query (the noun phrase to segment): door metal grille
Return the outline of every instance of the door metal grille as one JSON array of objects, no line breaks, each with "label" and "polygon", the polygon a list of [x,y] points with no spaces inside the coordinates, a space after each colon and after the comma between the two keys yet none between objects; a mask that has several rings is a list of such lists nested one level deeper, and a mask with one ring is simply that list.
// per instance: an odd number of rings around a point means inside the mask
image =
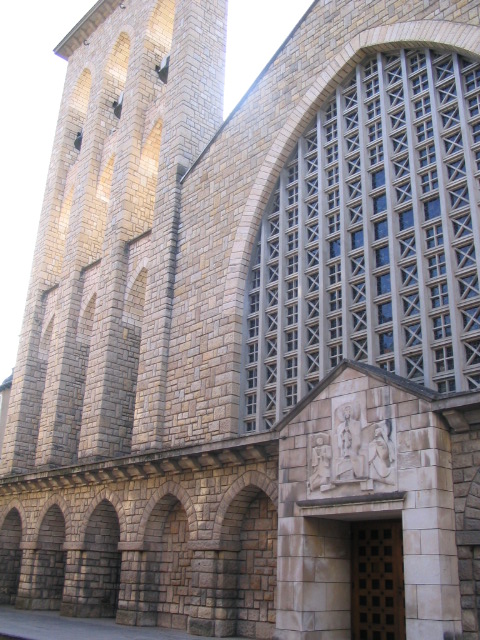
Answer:
[{"label": "door metal grille", "polygon": [[403,569],[402,527],[400,521],[382,521],[378,522],[352,523],[352,640],[405,640],[404,580]]}]

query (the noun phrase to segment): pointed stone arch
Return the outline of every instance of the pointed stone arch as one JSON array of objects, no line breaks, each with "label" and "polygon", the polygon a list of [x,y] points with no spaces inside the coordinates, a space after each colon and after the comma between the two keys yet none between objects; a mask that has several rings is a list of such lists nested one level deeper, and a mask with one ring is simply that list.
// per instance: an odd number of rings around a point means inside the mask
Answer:
[{"label": "pointed stone arch", "polygon": [[14,604],[18,593],[22,558],[22,553],[21,549],[23,532],[25,520],[25,514],[19,502],[14,500],[4,509],[0,517],[0,604]]},{"label": "pointed stone arch", "polygon": [[139,541],[144,542],[147,524],[156,506],[164,499],[170,496],[176,501],[180,502],[187,516],[191,539],[196,540],[198,527],[195,507],[191,497],[185,489],[180,485],[173,481],[168,481],[158,489],[154,493],[149,500],[144,510],[138,529]]},{"label": "pointed stone arch", "polygon": [[213,539],[220,543],[226,534],[224,530],[226,526],[225,518],[233,503],[243,491],[246,497],[237,505],[241,509],[245,509],[248,504],[246,500],[247,495],[253,498],[260,490],[267,495],[275,506],[278,504],[278,489],[276,483],[260,472],[256,471],[248,471],[238,478],[225,494],[218,507],[215,519],[213,531]]},{"label": "pointed stone arch", "polygon": [[[104,70],[104,87],[103,96],[105,113],[112,126],[119,120],[121,116],[123,95],[126,86],[131,46],[134,36],[132,29],[123,26],[121,31],[118,35],[108,57]],[[113,104],[115,101],[120,106],[120,110],[113,111]]]},{"label": "pointed stone arch", "polygon": [[72,147],[72,160],[75,161],[77,153],[80,153],[83,141],[83,131],[85,124],[90,101],[90,97],[92,82],[92,74],[91,69],[87,66],[80,73],[69,98],[69,103],[66,134]]},{"label": "pointed stone arch", "polygon": [[126,529],[125,512],[119,496],[108,490],[103,490],[93,500],[86,512],[84,518],[84,523],[79,537],[82,550],[79,555],[77,573],[77,592],[79,596],[69,608],[70,614],[82,617],[115,617],[119,598],[122,555],[119,549],[119,542],[125,539]]},{"label": "pointed stone arch", "polygon": [[134,39],[134,29],[126,25],[122,25],[121,30],[118,31],[113,45],[107,58],[104,71],[104,77],[117,78],[124,86],[127,78],[129,59],[130,58],[131,44]]},{"label": "pointed stone arch", "polygon": [[97,293],[95,290],[85,302],[80,311],[77,333],[77,340],[86,344],[89,345],[92,336],[96,303]]},{"label": "pointed stone arch", "polygon": [[184,489],[175,482],[168,482],[151,497],[144,512],[139,528],[143,550],[140,571],[139,624],[186,629],[191,602],[192,570],[193,551],[189,544],[196,533],[196,523],[195,511],[190,497]]},{"label": "pointed stone arch", "polygon": [[16,497],[8,503],[0,513],[0,530],[4,523],[5,519],[8,515],[10,511],[14,509],[18,512],[20,519],[22,531],[26,531],[28,521],[27,520],[27,516],[24,507],[20,501]]},{"label": "pointed stone arch", "polygon": [[78,165],[76,165],[81,149],[83,141],[83,133],[90,104],[90,98],[92,82],[92,73],[90,67],[86,66],[80,72],[66,100],[65,116],[63,120],[62,141],[60,148],[60,155],[61,161],[58,168],[53,200],[50,209],[48,226],[50,231],[45,235],[47,244],[52,246],[46,249],[46,255],[50,256],[47,268],[51,273],[52,281],[57,281],[60,277],[65,251],[74,191],[73,182]]},{"label": "pointed stone arch", "polygon": [[275,604],[277,549],[277,484],[261,472],[249,471],[238,478],[226,493],[217,510],[214,526],[213,538],[217,543],[220,550],[218,556],[218,592],[224,610],[220,624],[225,635],[236,635],[253,638],[262,637],[268,638],[272,637],[275,625]]},{"label": "pointed stone arch", "polygon": [[153,49],[156,61],[161,62],[162,57],[166,55],[170,50],[173,31],[173,24],[175,9],[175,0],[158,0],[153,9],[147,26],[146,37],[147,44]]},{"label": "pointed stone arch", "polygon": [[147,277],[148,272],[147,268],[148,260],[145,256],[130,277],[126,288],[124,310],[124,320],[141,330],[143,320]]},{"label": "pointed stone arch", "polygon": [[81,529],[79,533],[79,539],[82,545],[85,546],[85,538],[88,525],[92,515],[98,506],[104,501],[110,503],[114,509],[119,522],[119,526],[120,536],[119,541],[122,542],[126,540],[126,515],[122,500],[120,498],[116,493],[108,489],[105,489],[98,493],[89,504],[87,511],[85,513]]},{"label": "pointed stone arch", "polygon": [[[90,92],[92,84],[92,79],[94,72],[90,66],[86,65],[79,74],[78,78],[73,87],[69,100],[70,109],[79,114],[85,119],[87,114],[89,104]],[[83,122],[78,123],[83,126]]]},{"label": "pointed stone arch", "polygon": [[66,520],[65,513],[69,511],[66,502],[59,496],[52,496],[44,506],[38,519],[34,541],[35,547],[29,594],[29,598],[24,598],[24,607],[28,599],[28,609],[59,610],[61,605],[65,580],[66,554],[64,547],[66,539]]},{"label": "pointed stone arch", "polygon": [[72,539],[73,531],[71,509],[65,499],[60,495],[53,495],[46,501],[41,509],[37,519],[35,529],[32,538],[34,543],[38,542],[42,523],[47,513],[53,506],[57,506],[62,514],[65,521],[65,539]]}]

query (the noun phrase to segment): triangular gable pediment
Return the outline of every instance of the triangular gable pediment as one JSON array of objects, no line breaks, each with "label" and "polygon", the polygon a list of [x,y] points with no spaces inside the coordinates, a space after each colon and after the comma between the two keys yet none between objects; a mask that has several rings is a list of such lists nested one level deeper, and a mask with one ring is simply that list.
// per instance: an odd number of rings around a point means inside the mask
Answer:
[{"label": "triangular gable pediment", "polygon": [[284,470],[304,459],[307,481],[304,488],[306,500],[321,500],[397,492],[399,488],[399,471],[414,460],[416,465],[420,464],[419,452],[432,447],[432,424],[438,425],[432,410],[438,394],[371,366],[344,361],[323,380],[277,427],[281,431],[280,465]]},{"label": "triangular gable pediment", "polygon": [[442,396],[434,391],[421,386],[402,377],[374,366],[345,359],[331,371],[275,426],[275,430],[281,431],[292,422],[296,423],[311,419],[313,414],[311,404],[342,392],[357,383],[351,381],[363,378],[369,378],[372,382],[371,386],[388,386],[398,391],[397,398],[410,396],[414,399],[432,402]]}]

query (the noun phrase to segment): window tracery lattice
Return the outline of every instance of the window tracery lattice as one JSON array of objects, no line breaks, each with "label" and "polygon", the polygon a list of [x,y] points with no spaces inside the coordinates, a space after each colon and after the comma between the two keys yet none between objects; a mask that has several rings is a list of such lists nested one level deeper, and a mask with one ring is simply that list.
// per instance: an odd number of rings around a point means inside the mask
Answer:
[{"label": "window tracery lattice", "polygon": [[477,256],[480,240],[478,209],[480,172],[480,65],[453,53],[402,50],[394,53],[380,54],[360,65],[317,114],[282,171],[263,218],[250,269],[246,298],[243,432],[269,430],[282,416],[343,358],[366,362],[442,392],[480,389],[480,292]]}]

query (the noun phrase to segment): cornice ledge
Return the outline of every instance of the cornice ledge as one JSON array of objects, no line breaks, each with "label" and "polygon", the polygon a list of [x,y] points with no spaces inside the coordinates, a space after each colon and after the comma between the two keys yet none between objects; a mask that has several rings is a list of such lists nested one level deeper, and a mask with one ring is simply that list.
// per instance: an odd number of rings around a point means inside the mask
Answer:
[{"label": "cornice ledge", "polygon": [[81,464],[55,468],[43,469],[25,474],[0,478],[0,495],[11,493],[35,492],[81,485],[103,484],[141,479],[157,475],[172,475],[187,472],[200,471],[206,468],[221,468],[227,464],[232,466],[267,460],[278,453],[278,433],[273,431],[247,436],[240,436],[197,445],[178,447],[125,457],[91,460]]}]

